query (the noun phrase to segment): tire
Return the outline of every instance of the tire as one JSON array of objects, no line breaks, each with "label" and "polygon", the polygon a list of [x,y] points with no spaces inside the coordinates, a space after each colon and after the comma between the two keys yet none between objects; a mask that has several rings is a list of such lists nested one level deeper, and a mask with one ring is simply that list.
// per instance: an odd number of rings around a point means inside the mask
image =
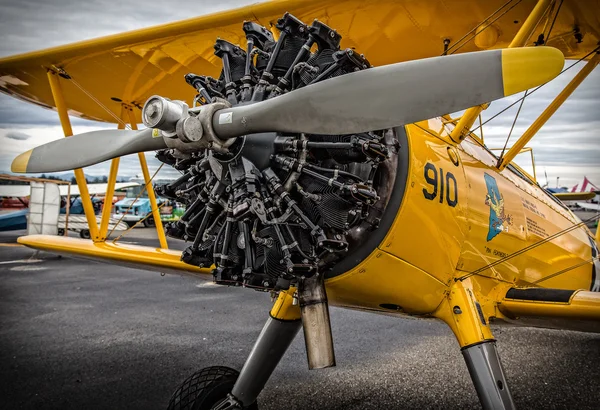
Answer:
[{"label": "tire", "polygon": [[144,221],[144,226],[147,227],[155,227],[155,222],[154,217],[153,215],[149,215]]},{"label": "tire", "polygon": [[[168,410],[210,410],[230,393],[239,375],[239,372],[231,368],[220,366],[211,366],[203,369],[195,373],[183,382],[173,394],[168,405]],[[249,410],[259,410],[256,402],[248,407],[243,408]]]},{"label": "tire", "polygon": [[89,229],[83,229],[79,231],[79,236],[84,239],[90,239],[91,237],[91,235]]},{"label": "tire", "polygon": [[58,228],[58,232],[57,235],[60,236],[64,236],[65,232],[64,228]]}]

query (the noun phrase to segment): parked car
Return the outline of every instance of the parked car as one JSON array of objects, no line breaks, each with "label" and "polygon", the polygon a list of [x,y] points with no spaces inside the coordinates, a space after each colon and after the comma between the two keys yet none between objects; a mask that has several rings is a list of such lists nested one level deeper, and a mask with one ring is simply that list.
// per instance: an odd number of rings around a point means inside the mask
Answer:
[{"label": "parked car", "polygon": [[[151,214],[152,208],[146,190],[140,196],[140,192],[143,188],[143,184],[138,186],[130,187],[126,189],[126,194],[125,198],[115,203],[113,217],[119,219],[121,219],[130,226],[132,226],[147,216],[143,223],[147,227],[151,227],[155,226],[155,221],[153,215]],[[159,206],[164,200],[157,196],[157,205]]]}]

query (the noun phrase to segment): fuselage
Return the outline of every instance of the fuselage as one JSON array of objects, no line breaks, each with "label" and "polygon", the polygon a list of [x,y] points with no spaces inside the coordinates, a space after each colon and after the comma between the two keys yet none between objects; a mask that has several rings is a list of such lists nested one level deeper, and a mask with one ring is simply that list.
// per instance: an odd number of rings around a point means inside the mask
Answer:
[{"label": "fuselage", "polygon": [[[584,225],[549,240],[552,236],[580,222],[574,214],[528,177],[511,166],[499,173],[496,168],[497,158],[476,139],[469,137],[457,146],[449,144],[448,132],[452,130],[440,118],[409,125],[404,128],[406,139],[399,150],[407,150],[408,168],[402,184],[403,193],[395,218],[384,239],[363,261],[348,271],[327,280],[327,289],[330,301],[334,305],[420,315],[432,314],[439,306],[453,281],[466,275],[472,276],[481,294],[489,297],[490,304],[484,310],[491,309],[499,294],[515,286],[535,286],[548,288],[598,290],[592,258],[593,237]],[[483,268],[502,259],[501,263]]]}]

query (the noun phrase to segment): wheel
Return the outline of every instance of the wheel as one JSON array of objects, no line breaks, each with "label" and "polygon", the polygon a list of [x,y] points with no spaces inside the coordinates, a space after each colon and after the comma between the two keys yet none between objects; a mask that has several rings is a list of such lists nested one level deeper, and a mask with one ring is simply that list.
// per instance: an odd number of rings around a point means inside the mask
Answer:
[{"label": "wheel", "polygon": [[58,228],[58,236],[63,236],[65,235],[65,231],[64,228]]},{"label": "wheel", "polygon": [[[195,373],[183,382],[179,388],[175,391],[170,400],[168,410],[210,410],[230,393],[240,372],[230,368],[221,366],[211,366],[203,369]],[[251,410],[259,410],[256,402],[244,409]]]},{"label": "wheel", "polygon": [[155,226],[155,222],[154,217],[153,215],[149,215],[144,221],[144,226],[147,227],[153,227]]},{"label": "wheel", "polygon": [[79,231],[79,236],[84,239],[90,239],[91,237],[89,229],[83,229]]}]

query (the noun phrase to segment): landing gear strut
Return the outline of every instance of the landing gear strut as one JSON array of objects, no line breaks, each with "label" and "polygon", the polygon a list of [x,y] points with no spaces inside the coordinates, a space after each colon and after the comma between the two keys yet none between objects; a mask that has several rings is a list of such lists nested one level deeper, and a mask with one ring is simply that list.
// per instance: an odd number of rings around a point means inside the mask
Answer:
[{"label": "landing gear strut", "polygon": [[490,330],[489,323],[473,290],[473,284],[469,278],[462,281],[457,281],[453,284],[446,300],[440,306],[435,315],[448,324],[458,341],[469,372],[481,403],[484,410],[513,410],[515,407],[500,360],[496,347],[495,340]]},{"label": "landing gear strut", "polygon": [[173,410],[236,410],[245,409],[258,410],[256,399],[298,332],[302,325],[300,309],[298,305],[294,300],[295,288],[281,292],[271,311],[270,316],[262,330],[246,362],[240,372],[224,367],[212,367],[206,368],[196,373],[186,380],[176,391],[172,397],[168,409]]},{"label": "landing gear strut", "polygon": [[484,409],[495,409],[510,410],[515,409],[515,405],[512,399],[496,347],[495,341],[488,341],[463,348],[462,352],[470,374],[480,400],[481,404]]}]

